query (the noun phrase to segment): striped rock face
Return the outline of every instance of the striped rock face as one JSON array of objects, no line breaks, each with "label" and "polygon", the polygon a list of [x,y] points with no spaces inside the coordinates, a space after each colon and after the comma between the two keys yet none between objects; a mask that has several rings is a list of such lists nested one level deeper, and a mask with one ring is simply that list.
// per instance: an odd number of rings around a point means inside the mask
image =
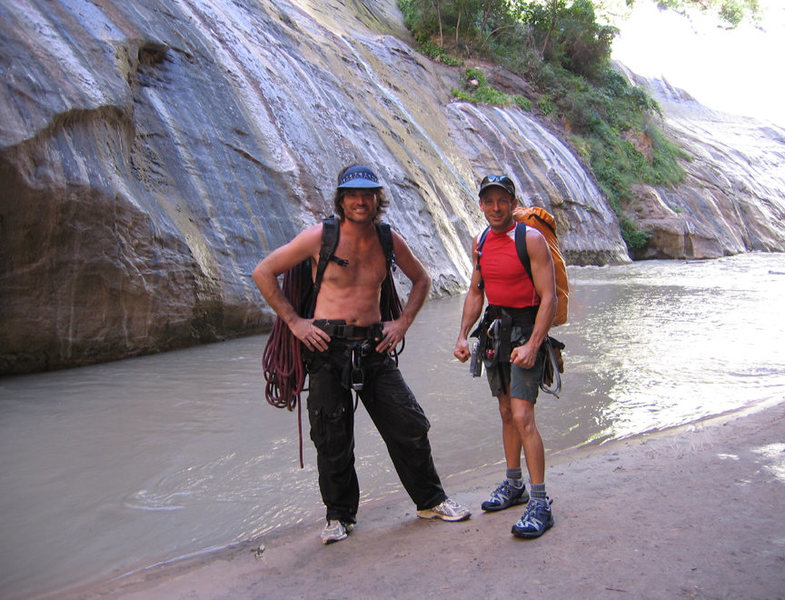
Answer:
[{"label": "striped rock face", "polygon": [[[0,282],[3,316],[0,331],[0,374],[85,364],[195,344],[268,328],[273,319],[249,277],[259,259],[332,211],[335,178],[342,167],[358,160],[369,164],[379,176],[391,201],[385,217],[407,240],[433,276],[433,295],[461,293],[469,281],[471,239],[483,226],[476,198],[477,183],[488,172],[505,172],[514,179],[523,203],[542,205],[556,217],[562,250],[569,264],[603,264],[629,261],[616,218],[584,164],[551,127],[523,110],[452,102],[451,90],[459,84],[460,69],[428,60],[411,47],[394,1],[332,3],[329,12],[310,0],[238,3],[228,0],[183,3],[170,1],[77,3],[66,0],[5,0],[0,25]],[[714,224],[736,211],[723,192],[715,217],[705,196],[683,210],[685,232],[711,212]],[[746,248],[735,240],[735,220],[708,232],[710,250]],[[490,84],[520,91],[527,83],[489,67]],[[769,236],[781,245],[785,235],[779,230]]]}]

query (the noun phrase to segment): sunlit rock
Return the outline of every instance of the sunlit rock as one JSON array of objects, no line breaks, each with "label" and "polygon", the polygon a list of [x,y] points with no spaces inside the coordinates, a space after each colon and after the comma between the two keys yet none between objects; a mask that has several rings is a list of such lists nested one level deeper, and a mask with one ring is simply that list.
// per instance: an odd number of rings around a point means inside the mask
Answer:
[{"label": "sunlit rock", "polygon": [[718,113],[703,106],[682,90],[675,90],[662,80],[648,80],[634,76],[636,83],[647,88],[658,101],[664,112],[663,129],[691,158],[681,163],[686,173],[685,181],[676,188],[639,186],[635,189],[635,200],[629,207],[640,227],[652,236],[645,248],[632,251],[633,258],[714,258],[751,251],[785,251],[785,128],[746,117]]},{"label": "sunlit rock", "polygon": [[[0,28],[0,185],[0,287],[3,307],[0,328],[0,372],[7,373],[70,366],[152,352],[265,329],[273,318],[249,276],[259,259],[331,211],[336,173],[349,162],[364,161],[376,168],[392,200],[386,217],[409,241],[432,275],[434,296],[464,291],[471,269],[468,254],[472,237],[484,226],[475,198],[478,181],[488,172],[506,172],[516,180],[524,202],[542,204],[556,215],[565,256],[572,265],[628,262],[617,220],[586,168],[553,130],[522,110],[453,102],[451,90],[459,85],[460,70],[427,59],[414,50],[394,0],[376,2],[248,1],[73,2],[68,0],[4,0]],[[729,232],[738,230],[732,206],[721,207]],[[752,249],[749,229],[730,250]]]}]

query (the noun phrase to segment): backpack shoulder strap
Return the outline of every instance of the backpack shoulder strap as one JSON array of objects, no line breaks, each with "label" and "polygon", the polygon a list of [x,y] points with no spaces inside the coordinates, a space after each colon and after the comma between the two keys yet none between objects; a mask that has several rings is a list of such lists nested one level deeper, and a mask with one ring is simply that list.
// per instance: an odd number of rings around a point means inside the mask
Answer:
[{"label": "backpack shoulder strap", "polygon": [[485,229],[480,235],[477,244],[477,248],[475,249],[479,252],[480,252],[486,240],[488,233],[490,230],[490,226],[489,226],[485,228]]},{"label": "backpack shoulder strap", "polygon": [[337,260],[341,263],[341,259],[335,259],[334,254],[337,247],[340,235],[340,230],[338,220],[333,216],[323,219],[323,224],[321,245],[313,287],[308,313],[308,316],[312,315],[316,302],[325,270],[330,260]]},{"label": "backpack shoulder strap", "polygon": [[[313,290],[310,309],[308,315],[312,314],[326,268],[328,263],[332,260],[343,266],[347,261],[334,255],[340,238],[340,229],[338,220],[334,215],[323,219],[322,237],[318,263],[313,285]],[[377,229],[388,269],[394,265],[395,258],[391,228],[388,223],[379,223]]]},{"label": "backpack shoulder strap", "polygon": [[533,280],[530,261],[526,243],[526,232],[527,226],[523,223],[518,223],[515,232],[515,243],[517,252],[520,260],[529,276],[529,278]]},{"label": "backpack shoulder strap", "polygon": [[394,265],[395,261],[392,232],[389,223],[384,222],[377,224],[377,230],[383,250],[388,269]]},{"label": "backpack shoulder strap", "polygon": [[[530,278],[532,278],[530,261],[526,244],[526,232],[527,226],[523,223],[517,223],[515,231],[515,244],[519,259],[521,262]],[[490,227],[487,227],[480,235],[478,241],[476,250],[481,256],[481,251],[488,234]],[[478,263],[478,270],[479,268],[479,261]]]},{"label": "backpack shoulder strap", "polygon": [[[480,272],[480,263],[479,259],[482,254],[482,248],[486,240],[488,234],[490,230],[490,226],[487,226],[483,232],[479,236],[475,250],[477,254],[477,262],[476,269]],[[484,281],[481,277],[478,287],[482,290],[484,287]]]},{"label": "backpack shoulder strap", "polygon": [[476,249],[475,250],[477,254],[477,270],[480,270],[480,266],[479,259],[482,254],[482,247],[483,247],[490,229],[489,225],[479,236],[477,243]]},{"label": "backpack shoulder strap", "polygon": [[[387,321],[394,320],[400,317],[403,308],[394,283],[393,272],[396,268],[392,231],[390,224],[382,222],[376,226],[377,231],[386,261],[386,276],[382,283],[380,298],[380,310],[383,321]],[[403,351],[403,345],[400,350],[395,350],[396,362],[398,354]]]}]

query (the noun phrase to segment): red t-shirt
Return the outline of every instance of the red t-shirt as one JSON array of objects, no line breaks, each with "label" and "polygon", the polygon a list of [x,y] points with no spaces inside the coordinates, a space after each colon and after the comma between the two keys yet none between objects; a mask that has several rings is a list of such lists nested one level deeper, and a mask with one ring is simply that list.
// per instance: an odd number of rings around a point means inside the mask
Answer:
[{"label": "red t-shirt", "polygon": [[522,308],[539,305],[540,301],[533,284],[518,256],[515,244],[515,225],[505,233],[499,234],[489,230],[482,248],[479,261],[486,296],[490,304],[514,308]]}]

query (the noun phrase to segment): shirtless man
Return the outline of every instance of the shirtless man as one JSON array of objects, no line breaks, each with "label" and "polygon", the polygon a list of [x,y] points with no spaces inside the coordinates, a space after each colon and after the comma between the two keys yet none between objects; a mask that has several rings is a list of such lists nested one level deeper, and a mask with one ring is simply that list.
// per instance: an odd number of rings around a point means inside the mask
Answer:
[{"label": "shirtless man", "polygon": [[300,317],[284,296],[276,277],[309,257],[316,264],[321,246],[322,223],[307,229],[260,261],[252,276],[268,304],[305,346],[309,383],[308,410],[312,440],[316,448],[320,490],[326,509],[326,524],[320,538],[325,544],[345,539],[355,525],[359,499],[359,486],[354,464],[354,413],[351,393],[353,386],[386,444],[400,480],[416,506],[418,517],[451,521],[467,520],[471,512],[446,496],[433,462],[428,433],[431,425],[390,355],[402,340],[424,302],[430,288],[430,277],[403,239],[393,231],[393,247],[396,264],[412,284],[408,300],[398,319],[381,323],[380,298],[387,267],[376,224],[387,203],[376,175],[365,165],[353,165],[340,172],[333,205],[339,218],[340,239],[333,259],[326,268],[312,319]]}]

